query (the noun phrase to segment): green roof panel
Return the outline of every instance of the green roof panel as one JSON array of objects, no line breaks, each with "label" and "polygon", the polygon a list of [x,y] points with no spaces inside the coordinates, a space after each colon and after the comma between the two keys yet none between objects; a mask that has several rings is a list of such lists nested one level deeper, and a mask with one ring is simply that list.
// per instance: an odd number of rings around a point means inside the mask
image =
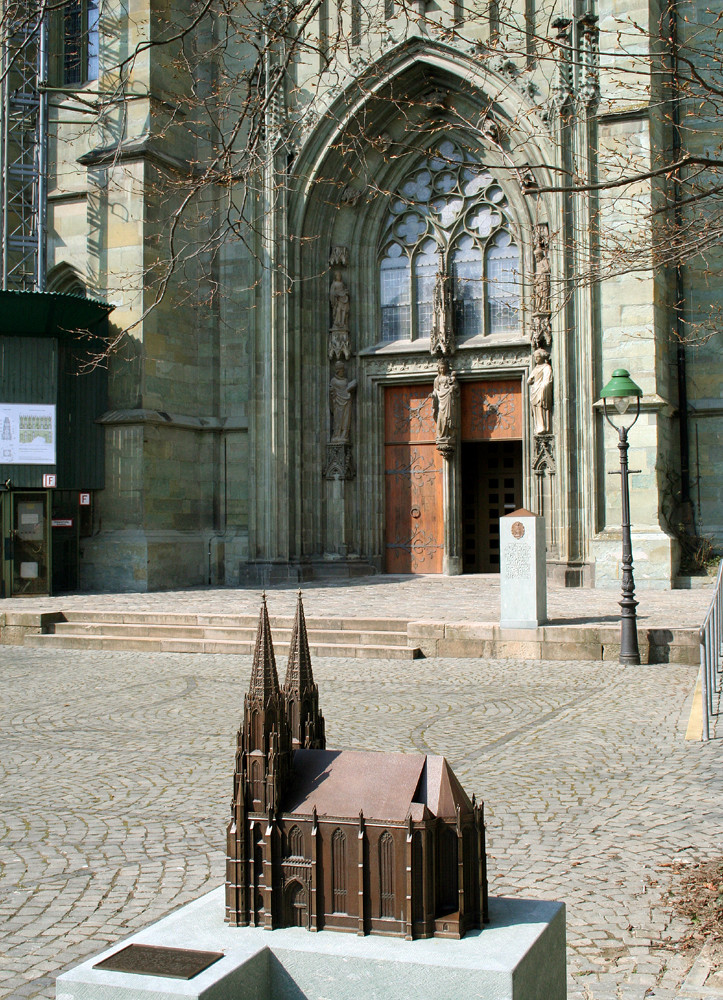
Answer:
[{"label": "green roof panel", "polygon": [[65,293],[6,290],[0,292],[0,336],[43,337],[56,337],[61,339],[92,330],[99,323],[113,310],[114,306],[96,299]]}]

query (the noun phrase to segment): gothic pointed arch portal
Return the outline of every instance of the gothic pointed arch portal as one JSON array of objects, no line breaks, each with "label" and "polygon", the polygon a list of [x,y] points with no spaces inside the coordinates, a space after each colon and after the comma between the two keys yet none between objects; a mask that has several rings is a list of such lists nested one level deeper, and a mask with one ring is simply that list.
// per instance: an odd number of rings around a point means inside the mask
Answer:
[{"label": "gothic pointed arch portal", "polygon": [[284,892],[285,922],[286,926],[308,927],[308,893],[306,887],[299,881],[293,880],[286,887]]},{"label": "gothic pointed arch portal", "polygon": [[[531,333],[529,317],[534,264],[532,233],[549,206],[540,198],[533,209],[520,184],[521,159],[538,163],[542,155],[519,137],[509,142],[515,112],[509,86],[477,66],[453,67],[432,44],[415,43],[398,57],[398,72],[390,60],[377,90],[362,97],[359,86],[320,123],[298,157],[290,206],[291,226],[298,225],[296,266],[299,277],[296,304],[304,371],[298,384],[300,411],[316,431],[304,433],[300,444],[304,496],[317,496],[322,481],[323,502],[300,504],[301,537],[309,541],[304,556],[367,563],[382,572],[431,572],[496,571],[494,528],[500,515],[531,502],[531,433],[526,415]],[[460,391],[456,451],[440,452],[430,398],[436,373],[435,296],[440,285],[448,289],[451,336],[441,348],[448,354]],[[328,387],[337,375],[348,385],[343,440],[338,435]],[[397,425],[401,402],[408,400],[410,413],[408,433]]]}]

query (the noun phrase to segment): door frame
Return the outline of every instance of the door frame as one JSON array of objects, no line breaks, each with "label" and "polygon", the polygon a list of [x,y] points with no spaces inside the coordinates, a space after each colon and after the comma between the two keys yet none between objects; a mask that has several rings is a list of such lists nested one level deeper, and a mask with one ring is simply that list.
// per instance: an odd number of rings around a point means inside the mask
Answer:
[{"label": "door frame", "polygon": [[[25,597],[52,596],[52,497],[53,490],[32,488],[12,487],[10,489],[1,491],[0,496],[2,503],[2,537],[3,541],[1,594],[6,597]],[[44,529],[44,538],[48,571],[48,588],[46,592],[30,594],[17,594],[13,592],[14,564],[14,538],[15,506],[19,495],[34,495],[40,498],[44,498],[46,515]]]},{"label": "door frame", "polygon": [[[417,385],[432,382],[437,372],[437,359],[428,353],[405,350],[391,352],[386,346],[380,350],[372,349],[359,355],[360,371],[359,390],[361,409],[358,476],[360,519],[364,532],[361,549],[369,552],[378,572],[385,574],[386,514],[385,487],[385,388],[397,385]],[[532,471],[532,450],[533,446],[527,378],[531,364],[530,343],[477,349],[461,349],[450,361],[460,383],[512,379],[521,381],[522,431],[522,484],[523,506],[530,508],[537,500]],[[457,489],[453,491],[457,513],[457,523],[461,528],[461,475],[456,471]],[[454,560],[445,559],[446,575],[456,575],[461,571]],[[458,466],[460,448],[456,452]],[[445,524],[449,520],[445,511]]]}]

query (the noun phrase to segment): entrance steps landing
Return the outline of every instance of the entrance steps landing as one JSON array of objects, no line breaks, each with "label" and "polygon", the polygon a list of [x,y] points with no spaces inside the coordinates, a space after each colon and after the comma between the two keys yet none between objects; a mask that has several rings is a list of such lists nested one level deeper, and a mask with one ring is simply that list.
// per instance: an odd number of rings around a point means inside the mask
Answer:
[{"label": "entrance steps landing", "polygon": [[[39,631],[22,637],[25,646],[98,650],[126,650],[160,652],[253,654],[258,620],[258,615],[207,615],[147,613],[65,612],[59,620],[42,622]],[[331,656],[400,659],[412,659],[419,655],[419,650],[408,645],[407,621],[398,619],[312,618],[306,617],[309,646],[312,656]],[[275,651],[278,656],[288,655],[293,623],[293,617],[270,616]]]},{"label": "entrance steps landing", "polygon": [[[619,656],[619,624],[584,622],[549,624],[530,630],[508,630],[491,623],[427,621],[392,618],[306,617],[311,655],[410,660],[419,657],[483,657],[491,659],[562,660],[617,660]],[[0,615],[0,644],[17,644],[35,647],[126,651],[253,654],[258,617],[254,615],[69,610],[53,612],[8,612]],[[638,636],[642,663],[699,663],[698,629],[639,625]],[[288,654],[293,616],[270,616],[276,652],[280,658]]]}]

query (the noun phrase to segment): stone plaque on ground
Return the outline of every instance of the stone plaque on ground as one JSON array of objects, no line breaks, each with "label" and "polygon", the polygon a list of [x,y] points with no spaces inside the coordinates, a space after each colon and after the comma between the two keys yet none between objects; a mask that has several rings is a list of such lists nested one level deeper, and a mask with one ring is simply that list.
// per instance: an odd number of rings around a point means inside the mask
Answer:
[{"label": "stone plaque on ground", "polygon": [[545,519],[525,509],[520,509],[500,519],[500,628],[534,629],[546,621],[546,560]]},{"label": "stone plaque on ground", "polygon": [[146,945],[133,943],[106,959],[94,965],[95,968],[111,971],[164,977],[177,979],[190,980],[223,957],[224,953]]}]

